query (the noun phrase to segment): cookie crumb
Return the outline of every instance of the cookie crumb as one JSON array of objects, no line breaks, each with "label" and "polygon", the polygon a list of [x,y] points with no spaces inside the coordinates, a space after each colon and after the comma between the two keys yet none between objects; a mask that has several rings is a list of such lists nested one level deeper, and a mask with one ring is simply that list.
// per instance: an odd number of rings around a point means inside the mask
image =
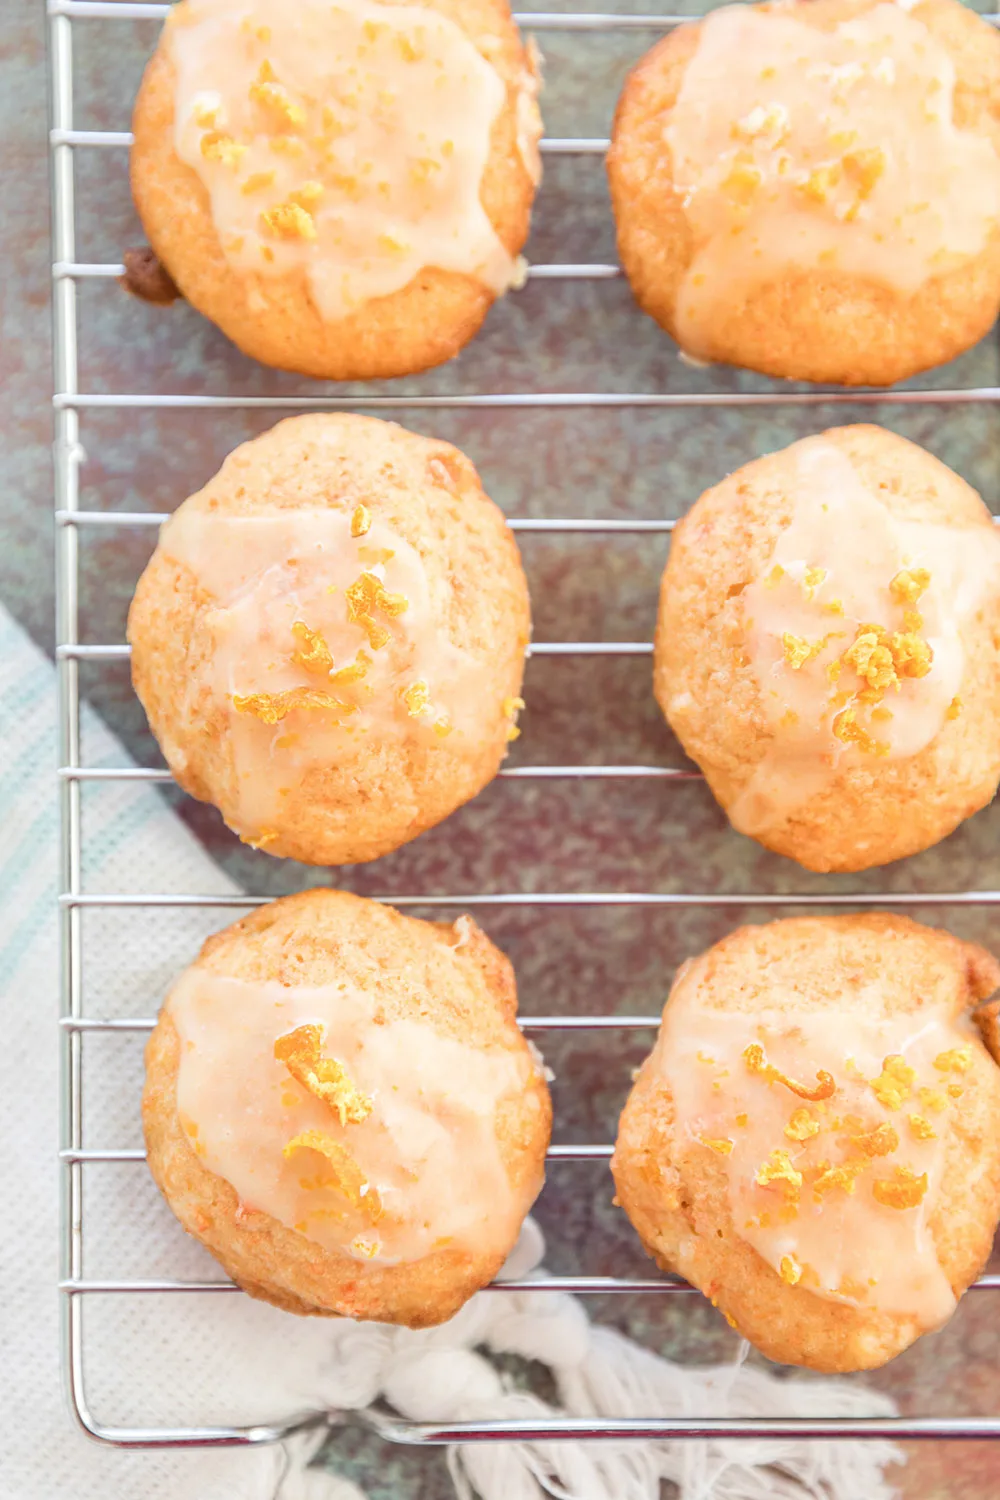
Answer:
[{"label": "cookie crumb", "polygon": [[143,246],[128,249],[123,252],[124,274],[118,278],[119,284],[133,296],[155,305],[168,305],[181,298],[183,295],[151,247]]}]

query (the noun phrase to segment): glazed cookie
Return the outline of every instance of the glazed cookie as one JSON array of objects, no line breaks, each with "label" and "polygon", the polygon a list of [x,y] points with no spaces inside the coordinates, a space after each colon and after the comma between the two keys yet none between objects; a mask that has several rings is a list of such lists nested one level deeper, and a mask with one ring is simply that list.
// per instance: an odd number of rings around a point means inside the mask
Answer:
[{"label": "glazed cookie", "polygon": [[619,1199],[649,1253],[663,1268],[679,1272],[719,1306],[731,1324],[771,1359],[832,1373],[877,1367],[947,1320],[988,1257],[1000,1210],[1000,1071],[968,1017],[969,1007],[1000,984],[1000,965],[987,951],[899,917],[882,914],[793,920],[740,929],[681,969],[666,1004],[656,1047],[641,1069],[622,1115],[612,1166]]},{"label": "glazed cookie", "polygon": [[174,1214],[247,1292],[294,1313],[348,1316],[420,1327],[445,1321],[500,1269],[542,1184],[552,1111],[539,1062],[516,1025],[516,991],[511,965],[467,916],[452,925],[422,922],[349,894],[316,889],[274,902],[213,937],[172,988],[147,1046],[143,1119],[150,1169]]},{"label": "glazed cookie", "polygon": [[385,378],[420,371],[453,357],[477,331],[494,299],[525,275],[518,254],[527,236],[531,206],[540,175],[537,54],[523,47],[505,0],[343,0],[337,5],[308,0],[181,0],[171,11],[135,104],[131,172],[134,200],[152,247],[181,292],[247,354],[268,364],[329,380]]},{"label": "glazed cookie", "polygon": [[527,590],[513,534],[482,488],[473,465],[452,446],[415,435],[393,424],[351,415],[314,415],[289,419],[233,452],[213,480],[180,507],[162,529],[157,549],[139,581],[128,622],[134,685],[175,779],[194,797],[213,803],[244,842],[315,865],[372,860],[425,831],[474,795],[495,775],[513,737],[530,624]]},{"label": "glazed cookie", "polygon": [[1000,40],[993,28],[956,0],[810,0],[806,3],[728,6],[671,33],[651,50],[629,77],[617,111],[608,165],[621,259],[639,304],[699,360],[729,362],[781,378],[885,386],[955,357],[988,332],[1000,304]]},{"label": "glazed cookie", "polygon": [[861,425],[832,430],[750,463],[704,494],[676,529],[663,579],[655,646],[655,696],[686,750],[697,761],[735,828],[815,871],[852,871],[886,863],[931,846],[992,799],[1000,773],[1000,537],[977,493],[935,458],[887,430]]}]

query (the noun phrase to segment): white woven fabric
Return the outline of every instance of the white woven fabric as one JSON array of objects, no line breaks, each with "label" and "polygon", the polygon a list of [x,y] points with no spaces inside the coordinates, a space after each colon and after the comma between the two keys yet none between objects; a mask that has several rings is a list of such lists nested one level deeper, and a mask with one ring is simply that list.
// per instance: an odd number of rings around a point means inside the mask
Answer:
[{"label": "white woven fabric", "polygon": [[[551,1293],[480,1294],[445,1328],[421,1332],[290,1317],[237,1294],[87,1298],[85,1378],[90,1409],[98,1420],[120,1426],[268,1421],[307,1409],[361,1409],[379,1398],[409,1417],[438,1421],[547,1412],[538,1398],[509,1390],[483,1350],[518,1354],[550,1365],[564,1410],[578,1415],[765,1414],[869,1415],[892,1410],[886,1399],[848,1381],[784,1381],[736,1366],[707,1370],[673,1367],[610,1330],[593,1327],[574,1298]],[[55,730],[54,674],[50,664],[0,610],[0,786],[4,822],[0,842],[0,975],[4,1020],[0,1072],[0,1122],[7,1166],[0,1223],[0,1275],[4,1291],[0,1369],[0,1497],[33,1500],[364,1500],[356,1486],[309,1464],[323,1433],[308,1434],[282,1450],[126,1452],[92,1444],[71,1423],[62,1393],[58,1349],[57,1127],[58,1123]],[[580,1500],[657,1500],[661,1477],[678,1482],[683,1500],[770,1500],[813,1495],[828,1500],[882,1500],[892,1493],[882,1472],[895,1455],[887,1444],[699,1444],[470,1446],[449,1456],[457,1493],[489,1500],[536,1500],[545,1492]],[[84,787],[85,890],[231,892],[233,888],[155,791],[140,783]],[[123,909],[86,912],[84,922],[85,1011],[92,1016],[153,1015],[170,978],[230,913]],[[219,1278],[219,1268],[178,1228],[141,1165],[89,1167],[85,1176],[85,1276]],[[91,1147],[140,1145],[141,1035],[85,1036],[85,1143]],[[127,765],[123,750],[92,714],[83,713],[86,764]],[[510,1270],[527,1275],[542,1257],[541,1236],[530,1220]]]}]

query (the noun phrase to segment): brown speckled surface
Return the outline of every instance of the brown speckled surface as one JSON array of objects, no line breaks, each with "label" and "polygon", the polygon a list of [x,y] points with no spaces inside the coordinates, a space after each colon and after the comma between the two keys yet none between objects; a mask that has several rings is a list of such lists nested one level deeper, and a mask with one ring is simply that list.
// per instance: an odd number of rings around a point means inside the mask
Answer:
[{"label": "brown speckled surface", "polygon": [[[250,891],[274,895],[325,878],[364,892],[550,890],[772,892],[972,890],[1000,886],[1000,808],[984,811],[937,849],[883,872],[834,879],[808,875],[732,833],[699,781],[497,783],[445,825],[374,866],[325,874],[277,862],[239,846],[212,811],[166,792],[213,853]],[[842,420],[876,419],[925,445],[974,483],[997,509],[1000,433],[994,405],[839,408],[824,403],[807,409],[417,412],[400,414],[410,427],[456,441],[476,462],[493,497],[513,516],[678,516],[709,483],[748,458]],[[0,596],[37,639],[52,647],[47,206],[42,5],[2,0],[0,111],[6,148],[0,373],[5,445]],[[455,363],[393,392],[775,390],[774,384],[730,371],[687,369],[619,282],[535,283],[494,310],[482,335]],[[763,919],[750,901],[738,910],[497,910],[483,924],[514,959],[525,1012],[657,1012],[677,964],[741,921]],[[271,394],[323,389],[245,361],[186,305],[152,308],[126,298],[112,282],[87,282],[79,295],[81,389]],[[511,762],[683,762],[651,699],[648,659],[534,661],[528,668],[524,730]],[[89,508],[169,510],[207,478],[231,446],[276,419],[268,411],[84,413],[82,503]],[[537,639],[649,639],[665,538],[524,538]],[[970,1295],[950,1325],[871,1378],[913,1412],[1000,1412],[999,1293]],[[538,1208],[553,1271],[641,1274],[648,1268],[612,1198],[606,1164],[555,1164]],[[545,35],[548,64],[544,102],[548,135],[604,135],[625,70],[651,40],[646,35]],[[607,1140],[645,1040],[579,1036],[549,1042],[559,1141]],[[530,250],[533,261],[613,260],[613,233],[599,158],[549,158]],[[124,130],[154,22],[77,22],[77,126]],[[593,1301],[589,1309],[683,1361],[727,1358],[735,1338],[705,1301],[687,1296]],[[142,238],[130,204],[123,151],[78,151],[78,259],[111,260]],[[85,640],[120,641],[131,588],[153,542],[149,532],[110,530],[82,542]],[[900,1481],[908,1500],[985,1500],[997,1492],[1000,1452],[979,1443],[917,1447]],[[450,1492],[441,1455],[387,1449],[350,1432],[337,1438],[335,1465],[363,1480],[375,1500],[404,1495],[433,1500]],[[87,668],[84,689],[141,762],[159,763],[121,666]],[[923,389],[1000,385],[995,336],[952,365],[913,383]],[[976,906],[914,913],[998,947],[997,913]]]}]

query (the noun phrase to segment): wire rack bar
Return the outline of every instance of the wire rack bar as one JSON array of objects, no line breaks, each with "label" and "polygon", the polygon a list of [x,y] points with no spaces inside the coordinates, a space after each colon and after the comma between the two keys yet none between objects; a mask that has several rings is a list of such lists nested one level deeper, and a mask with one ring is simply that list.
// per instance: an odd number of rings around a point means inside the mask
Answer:
[{"label": "wire rack bar", "polygon": [[[483,1290],[506,1292],[518,1291],[563,1292],[577,1295],[635,1294],[662,1293],[672,1294],[696,1292],[695,1288],[677,1277],[636,1278],[554,1276],[545,1275],[525,1280],[505,1280],[488,1284]],[[65,1280],[58,1283],[58,1290],[71,1295],[140,1294],[222,1292],[238,1292],[243,1289],[231,1281],[123,1280],[75,1281]],[[984,1275],[971,1284],[969,1290],[1000,1290],[1000,1275]]]},{"label": "wire rack bar", "polygon": [[863,405],[961,405],[1000,402],[1000,386],[963,389],[923,390],[868,390],[743,392],[666,392],[644,393],[595,392],[458,394],[434,396],[404,395],[375,395],[335,396],[312,394],[297,396],[208,395],[199,393],[63,393],[54,398],[55,409],[296,410],[565,409],[620,409],[719,408],[724,409],[784,406]]},{"label": "wire rack bar", "polygon": [[[519,1280],[505,1280],[492,1283],[482,1289],[488,1291],[565,1292],[578,1295],[629,1294],[642,1293],[689,1293],[696,1290],[678,1277],[635,1279],[608,1277],[545,1276]],[[183,1292],[237,1292],[242,1290],[235,1282],[219,1280],[195,1282],[163,1279],[137,1280],[61,1281],[58,1289],[71,1295],[106,1294],[153,1294]]]},{"label": "wire rack bar", "polygon": [[[526,657],[629,656],[644,656],[652,654],[653,646],[651,642],[533,642],[526,650]],[[98,644],[65,643],[56,647],[56,660],[103,661],[127,659],[132,652],[128,643]]]},{"label": "wire rack bar", "polygon": [[550,1422],[495,1422],[457,1423],[447,1426],[402,1421],[387,1413],[367,1412],[359,1415],[360,1420],[384,1439],[416,1446],[435,1446],[511,1440],[529,1442],[606,1440],[620,1442],[641,1440],[656,1441],[699,1438],[816,1439],[850,1438],[867,1440],[886,1439],[980,1439],[1000,1437],[1000,1418],[924,1418],[706,1419],[670,1417],[658,1420],[634,1420],[560,1419]]},{"label": "wire rack bar", "polygon": [[[53,396],[72,397],[78,383],[76,285],[66,279],[53,287]],[[74,153],[68,145],[55,145],[50,152],[53,261],[75,261]],[[78,1033],[60,1031],[60,1143],[63,1150],[83,1147],[82,1077],[82,1038]],[[72,527],[58,530],[55,560],[56,639],[67,644],[79,639],[78,533]],[[79,507],[79,417],[70,406],[54,412],[54,507],[71,513]],[[56,15],[49,22],[50,107],[53,129],[73,128],[73,59],[71,22]],[[60,1256],[62,1276],[75,1279],[83,1276],[83,1178],[79,1163],[65,1163],[60,1175],[62,1237]],[[59,858],[61,887],[69,894],[80,890],[82,845],[80,787],[76,782],[58,781],[60,812]],[[60,1014],[72,1017],[82,1015],[82,935],[80,913],[64,907],[59,913],[60,949]],[[70,767],[80,764],[79,665],[68,657],[57,663],[59,761]],[[64,1374],[71,1411],[86,1431],[93,1431],[83,1392],[81,1304],[67,1299],[61,1317]]]},{"label": "wire rack bar", "polygon": [[[515,12],[513,18],[520,27],[537,31],[603,32],[618,30],[632,31],[641,30],[665,31],[691,21],[692,16],[658,15],[626,15],[577,13]],[[128,3],[124,0],[48,0],[48,13],[51,18],[57,16],[79,19],[98,19],[163,20],[172,6],[164,3]]]},{"label": "wire rack bar", "polygon": [[[508,518],[507,525],[517,534],[601,534],[624,535],[670,534],[676,527],[676,520],[667,518],[648,519],[532,518]],[[56,524],[60,526],[113,526],[117,525],[159,527],[170,518],[171,512],[68,511],[55,513]]]},{"label": "wire rack bar", "polygon": [[[698,18],[690,15],[634,15],[578,13],[514,12],[513,18],[520,28],[537,31],[603,32],[612,31],[668,31]],[[82,19],[164,19],[171,7],[168,3],[128,3],[124,0],[48,0],[48,14],[52,17],[60,16]],[[1000,20],[997,15],[986,15],[981,18],[995,26]]]},{"label": "wire rack bar", "polygon": [[[517,534],[595,534],[628,535],[670,534],[677,528],[677,520],[668,518],[631,520],[607,519],[593,519],[508,518],[508,527]],[[170,518],[171,512],[128,512],[78,511],[55,513],[56,524],[60,526],[98,526],[127,525],[159,527]],[[1000,515],[993,515],[994,524],[1000,524]]]},{"label": "wire rack bar", "polygon": [[[903,1440],[912,1439],[983,1439],[1000,1437],[1000,1418],[714,1419],[667,1418],[647,1421],[557,1420],[542,1422],[468,1422],[442,1426],[404,1421],[370,1410],[296,1414],[277,1424],[242,1427],[120,1428],[98,1424],[86,1411],[80,1413],[84,1428],[96,1439],[116,1447],[158,1449],[168,1447],[201,1448],[254,1446],[278,1441],[305,1430],[337,1427],[351,1422],[369,1429],[385,1441],[420,1447],[433,1447],[482,1442],[625,1441],[666,1441],[703,1438],[809,1441],[838,1438]],[[77,1298],[68,1298],[71,1306],[80,1306]]]},{"label": "wire rack bar", "polygon": [[[703,780],[701,772],[679,768],[666,768],[638,765],[543,765],[533,766],[529,765],[502,769],[496,779],[513,780],[550,780],[567,779],[590,780],[619,779],[648,779],[670,781]],[[171,783],[174,778],[167,769],[138,767],[122,768],[62,767],[57,771],[60,777],[71,780],[94,782],[114,782],[125,781],[159,783]]]},{"label": "wire rack bar", "polygon": [[[953,892],[761,893],[559,892],[470,893],[463,895],[387,895],[370,897],[398,908],[458,909],[518,907],[537,908],[597,908],[612,907],[689,908],[804,907],[867,908],[921,906],[1000,906],[1000,889]],[[58,899],[66,908],[159,908],[250,909],[269,903],[271,896],[170,893],[65,893]]]},{"label": "wire rack bar", "polygon": [[[536,264],[526,268],[526,280],[604,280],[618,278],[621,274],[620,268],[612,264]],[[124,263],[55,262],[52,267],[53,280],[70,279],[79,280],[120,278],[125,272]]]},{"label": "wire rack bar", "polygon": [[[518,1016],[518,1024],[524,1032],[574,1031],[641,1030],[657,1029],[660,1016],[597,1016],[575,1015],[571,1016]],[[122,1033],[151,1031],[155,1024],[154,1018],[124,1018],[112,1019],[77,1017],[64,1017],[59,1024],[66,1030],[97,1033],[106,1032]]]},{"label": "wire rack bar", "polygon": [[[130,131],[65,130],[54,131],[50,133],[50,144],[89,148],[130,148],[135,140]],[[542,138],[539,143],[540,152],[544,155],[605,155],[610,145],[609,138],[590,137],[586,138]]]},{"label": "wire rack bar", "polygon": [[[65,1163],[85,1165],[100,1164],[131,1164],[146,1161],[146,1151],[141,1148],[67,1148],[59,1151],[59,1159]],[[546,1153],[548,1161],[608,1161],[613,1153],[613,1144],[551,1144]]]}]

